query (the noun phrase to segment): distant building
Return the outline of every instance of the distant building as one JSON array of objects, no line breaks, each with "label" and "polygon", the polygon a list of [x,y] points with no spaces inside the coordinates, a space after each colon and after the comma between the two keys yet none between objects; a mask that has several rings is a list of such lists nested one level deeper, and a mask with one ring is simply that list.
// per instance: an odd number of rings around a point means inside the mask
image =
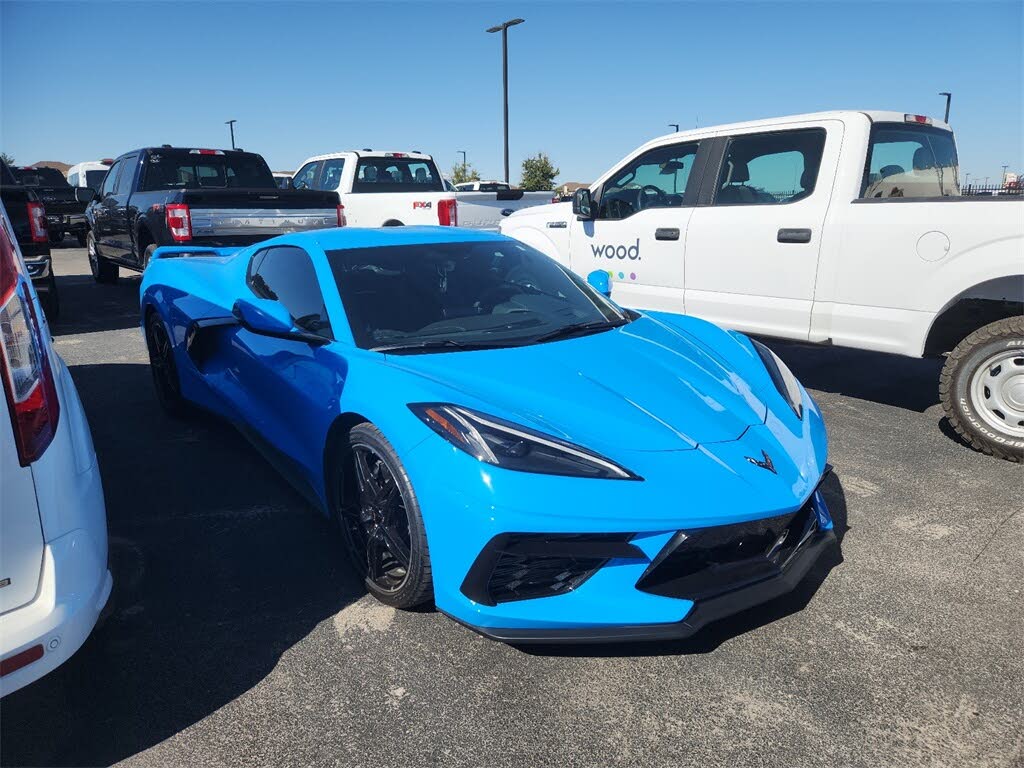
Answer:
[{"label": "distant building", "polygon": [[66,175],[71,166],[70,164],[54,161],[47,161],[39,161],[30,164],[30,167],[44,167],[53,168],[59,170],[62,174]]},{"label": "distant building", "polygon": [[570,196],[579,188],[586,188],[590,186],[590,183],[570,182],[566,182],[557,186],[556,190],[561,196],[565,197]]}]

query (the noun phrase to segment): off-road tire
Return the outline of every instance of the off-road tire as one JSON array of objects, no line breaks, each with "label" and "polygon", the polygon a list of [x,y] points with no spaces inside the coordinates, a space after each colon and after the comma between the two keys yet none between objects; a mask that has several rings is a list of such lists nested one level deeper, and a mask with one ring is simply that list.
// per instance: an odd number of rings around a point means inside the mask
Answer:
[{"label": "off-road tire", "polygon": [[[1024,316],[1016,316],[993,322],[975,331],[961,341],[949,355],[941,372],[939,390],[942,405],[951,426],[964,441],[980,452],[1013,462],[1024,462],[1024,438],[1009,431],[1024,426],[1018,423],[1009,424],[1005,431],[998,430],[991,421],[999,419],[998,414],[986,418],[985,414],[993,414],[992,409],[983,402],[978,402],[972,386],[975,377],[986,363],[1002,355],[1013,371],[1020,367],[1020,375],[1024,378]],[[1020,422],[1019,415],[1004,409],[1003,417]]]}]

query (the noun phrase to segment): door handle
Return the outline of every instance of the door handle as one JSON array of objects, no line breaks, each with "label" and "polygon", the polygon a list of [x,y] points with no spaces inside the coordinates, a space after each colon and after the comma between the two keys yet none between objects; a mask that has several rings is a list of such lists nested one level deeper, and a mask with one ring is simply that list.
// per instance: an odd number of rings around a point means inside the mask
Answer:
[{"label": "door handle", "polygon": [[812,235],[812,230],[803,228],[783,228],[778,230],[777,239],[778,243],[810,243]]},{"label": "door handle", "polygon": [[658,228],[655,232],[655,239],[661,241],[675,241],[679,239],[680,231],[678,228]]}]

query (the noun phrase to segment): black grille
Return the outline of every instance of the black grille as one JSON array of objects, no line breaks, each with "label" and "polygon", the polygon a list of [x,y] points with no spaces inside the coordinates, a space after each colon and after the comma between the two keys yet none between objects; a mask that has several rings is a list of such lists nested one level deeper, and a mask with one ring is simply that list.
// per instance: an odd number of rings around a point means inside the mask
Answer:
[{"label": "black grille", "polygon": [[558,595],[576,589],[612,558],[644,558],[642,551],[627,542],[634,534],[502,534],[491,540],[474,563],[462,586],[462,592],[475,601],[486,605]]},{"label": "black grille", "polygon": [[659,554],[637,584],[637,589],[658,595],[695,600],[710,598],[780,574],[797,549],[817,528],[817,517],[810,499],[799,511],[780,516],[741,523],[679,532]]}]

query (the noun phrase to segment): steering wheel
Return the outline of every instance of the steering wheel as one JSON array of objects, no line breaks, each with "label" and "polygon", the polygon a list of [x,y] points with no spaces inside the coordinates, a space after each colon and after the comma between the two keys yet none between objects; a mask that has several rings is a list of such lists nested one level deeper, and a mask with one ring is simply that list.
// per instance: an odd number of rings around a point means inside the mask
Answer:
[{"label": "steering wheel", "polygon": [[659,188],[653,185],[648,184],[641,187],[638,193],[638,210],[650,207],[654,207],[652,203],[659,207],[667,207],[667,199],[665,193]]}]

